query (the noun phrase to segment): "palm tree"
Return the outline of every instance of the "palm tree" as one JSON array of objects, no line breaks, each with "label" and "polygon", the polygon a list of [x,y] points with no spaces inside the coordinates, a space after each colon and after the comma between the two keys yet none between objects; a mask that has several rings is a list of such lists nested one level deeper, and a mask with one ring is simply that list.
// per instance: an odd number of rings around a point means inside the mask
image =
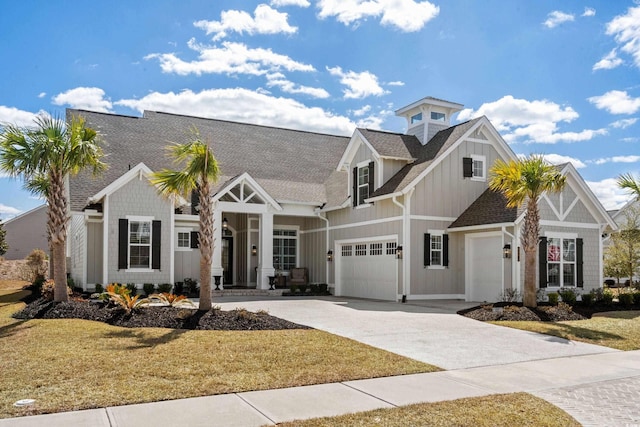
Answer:
[{"label": "palm tree", "polygon": [[167,147],[169,157],[173,159],[174,163],[181,166],[181,170],[172,170],[166,169],[152,174],[151,182],[157,186],[159,193],[166,197],[178,195],[186,196],[192,192],[197,192],[200,203],[199,215],[200,273],[200,295],[199,310],[204,311],[210,310],[212,306],[211,287],[211,266],[214,243],[213,203],[211,185],[217,181],[220,174],[218,164],[208,144],[201,141],[197,130],[193,128],[194,140],[184,144],[174,144]]},{"label": "palm tree", "polygon": [[523,304],[528,307],[536,307],[536,259],[540,229],[540,215],[538,205],[538,199],[546,192],[561,192],[565,184],[565,178],[556,167],[545,162],[542,156],[534,155],[524,159],[506,161],[497,160],[490,171],[491,177],[489,186],[492,190],[502,192],[507,200],[507,207],[513,208],[522,206],[526,203],[526,210],[524,226],[524,231],[521,238],[525,259],[525,276]]},{"label": "palm tree", "polygon": [[630,173],[620,175],[617,179],[617,183],[620,188],[626,190],[630,193],[634,195],[636,199],[640,200],[640,179],[638,180]]},{"label": "palm tree", "polygon": [[99,144],[97,133],[94,129],[87,127],[84,118],[77,116],[72,117],[68,125],[62,118],[45,115],[39,115],[34,121],[36,126],[23,128],[13,125],[5,126],[0,133],[0,169],[13,177],[22,176],[28,189],[31,185],[42,189],[36,193],[45,194],[48,206],[47,230],[51,246],[51,256],[54,264],[53,275],[55,284],[54,301],[67,301],[66,252],[67,225],[69,221],[67,191],[65,181],[67,176],[74,175],[87,168],[91,168],[95,175],[107,167],[101,160],[103,152]]}]

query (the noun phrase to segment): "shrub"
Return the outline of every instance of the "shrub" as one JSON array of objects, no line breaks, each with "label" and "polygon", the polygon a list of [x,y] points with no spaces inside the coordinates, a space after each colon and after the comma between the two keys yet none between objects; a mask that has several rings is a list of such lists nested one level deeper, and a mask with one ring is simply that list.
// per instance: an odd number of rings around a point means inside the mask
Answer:
[{"label": "shrub", "polygon": [[237,308],[232,312],[234,312],[236,319],[249,320],[251,321],[256,320],[256,314],[247,310],[244,308]]},{"label": "shrub", "polygon": [[521,295],[517,290],[513,289],[505,289],[503,293],[500,296],[500,300],[504,302],[517,302],[521,300]]},{"label": "shrub", "polygon": [[124,286],[114,283],[107,286],[105,295],[109,297],[107,298],[114,303],[121,306],[128,312],[143,306],[149,304],[149,299],[140,299],[140,295],[131,296],[128,286]]},{"label": "shrub", "polygon": [[319,286],[317,285],[319,284],[311,284],[309,285],[310,291],[311,293],[316,294],[318,293]]},{"label": "shrub", "polygon": [[183,295],[184,293],[184,283],[182,282],[175,282],[174,285],[174,289],[173,287],[174,294],[179,295]]},{"label": "shrub", "polygon": [[306,284],[302,284],[300,285],[299,286],[300,292],[304,294],[305,292],[306,294],[307,288],[308,286]]},{"label": "shrub", "polygon": [[329,293],[328,292],[328,284],[324,283],[320,283],[322,284],[319,284],[319,292],[323,294]]},{"label": "shrub", "polygon": [[[46,299],[52,301],[54,298],[55,283],[53,279],[48,279],[42,284],[41,291],[41,295]],[[67,295],[71,295],[72,294],[72,290],[67,285]]]},{"label": "shrub", "polygon": [[72,289],[75,288],[75,282],[73,278],[72,278],[70,274],[67,274],[67,286]]},{"label": "shrub", "polygon": [[104,288],[103,287],[100,283],[96,283],[95,286],[95,292],[98,293],[102,293],[104,292]]},{"label": "shrub", "polygon": [[618,296],[619,303],[625,306],[626,307],[633,305],[634,301],[634,293],[632,292],[625,291],[623,292],[621,291]]},{"label": "shrub", "polygon": [[36,297],[41,296],[42,294],[42,287],[46,280],[44,275],[42,275],[38,274],[35,279],[32,283],[31,287],[32,291]]},{"label": "shrub", "polygon": [[577,295],[578,295],[575,289],[571,288],[561,288],[558,292],[563,302],[570,305],[574,305],[577,299]]},{"label": "shrub", "polygon": [[184,306],[194,306],[193,302],[188,299],[183,295],[179,295],[168,293],[161,293],[159,294],[154,294],[149,297],[150,300],[157,300],[162,303],[171,306],[175,307]]},{"label": "shrub", "polygon": [[48,268],[47,256],[45,252],[39,249],[34,249],[26,258],[26,264],[23,268],[22,273],[22,278],[25,280],[33,283],[38,276],[46,277]]},{"label": "shrub", "polygon": [[612,305],[614,297],[614,296],[613,292],[608,289],[604,289],[601,293],[600,298],[600,302],[604,305],[608,306]]},{"label": "shrub", "polygon": [[591,293],[584,293],[586,294],[582,294],[581,297],[582,305],[586,306],[590,306],[594,304],[595,300],[595,298],[593,294]]},{"label": "shrub", "polygon": [[537,302],[541,302],[545,300],[546,294],[546,290],[543,288],[539,288],[536,293],[536,300]]},{"label": "shrub", "polygon": [[557,293],[550,293],[546,296],[548,297],[548,302],[552,305],[556,305],[558,304],[559,296]]},{"label": "shrub", "polygon": [[298,285],[292,284],[291,284],[289,289],[292,294],[293,294],[294,292],[295,294],[298,289]]},{"label": "shrub", "polygon": [[159,293],[170,293],[172,289],[172,284],[168,283],[162,283],[164,284],[159,284],[157,289]]},{"label": "shrub", "polygon": [[634,295],[634,304],[636,305],[640,305],[640,291],[636,291],[633,295]]},{"label": "shrub", "polygon": [[128,283],[127,282],[126,287],[129,291],[129,293],[131,296],[135,296],[137,293],[137,287],[135,283]]},{"label": "shrub", "polygon": [[152,283],[144,283],[143,286],[143,290],[145,294],[145,295],[149,296],[152,295],[155,291],[155,285]]}]

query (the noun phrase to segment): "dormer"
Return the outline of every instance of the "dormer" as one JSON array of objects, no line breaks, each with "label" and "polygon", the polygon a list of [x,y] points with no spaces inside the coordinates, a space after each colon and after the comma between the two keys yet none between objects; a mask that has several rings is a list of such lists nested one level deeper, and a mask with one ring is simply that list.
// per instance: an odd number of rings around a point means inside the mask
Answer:
[{"label": "dormer", "polygon": [[420,142],[424,145],[439,131],[450,127],[451,116],[463,109],[464,105],[430,97],[426,97],[409,105],[399,109],[395,112],[396,116],[403,117],[407,120],[407,134],[416,136]]}]

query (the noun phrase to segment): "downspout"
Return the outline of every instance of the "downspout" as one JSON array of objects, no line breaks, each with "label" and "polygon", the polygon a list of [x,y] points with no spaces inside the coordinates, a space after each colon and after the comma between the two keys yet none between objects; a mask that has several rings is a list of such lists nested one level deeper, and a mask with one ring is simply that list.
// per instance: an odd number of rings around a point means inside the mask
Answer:
[{"label": "downspout", "polygon": [[[329,250],[329,220],[319,212],[316,212],[317,215],[319,219],[323,220],[326,224],[325,229],[326,229],[325,250],[327,253]],[[329,284],[329,263],[327,259],[325,257],[325,279],[327,284]],[[334,258],[336,255],[338,254],[334,254]]]},{"label": "downspout", "polygon": [[410,279],[409,264],[406,260],[410,259],[411,253],[410,224],[410,199],[414,191],[413,187],[404,196],[405,203],[404,205],[399,202],[395,194],[392,199],[393,203],[402,209],[403,225],[403,239],[402,243],[403,247],[402,270],[403,274],[402,287],[402,303],[406,302],[408,284]]}]

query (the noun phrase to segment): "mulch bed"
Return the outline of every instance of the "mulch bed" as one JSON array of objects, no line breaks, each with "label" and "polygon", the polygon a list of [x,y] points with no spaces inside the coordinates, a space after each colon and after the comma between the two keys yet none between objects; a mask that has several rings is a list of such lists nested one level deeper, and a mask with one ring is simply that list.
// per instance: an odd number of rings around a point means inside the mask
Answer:
[{"label": "mulch bed", "polygon": [[133,328],[142,327],[151,327],[198,330],[271,330],[294,329],[312,329],[307,326],[296,324],[263,312],[254,313],[241,308],[230,311],[215,309],[206,312],[188,308],[182,308],[166,306],[148,306],[135,309],[129,312],[118,306],[109,303],[93,301],[77,300],[57,303],[41,298],[30,303],[23,309],[13,315],[14,318],[23,319],[52,319],[73,318],[98,321],[117,326]]},{"label": "mulch bed", "polygon": [[542,304],[534,309],[523,307],[521,303],[506,303],[502,303],[490,304],[479,306],[464,310],[459,311],[458,314],[480,321],[534,321],[555,322],[577,320],[582,320],[591,318],[593,314],[601,312],[627,310],[631,310],[640,308],[636,306],[628,307],[622,306],[618,304],[608,305],[600,305],[602,304],[588,306],[576,305],[572,307],[565,304],[561,304],[554,306]]}]

